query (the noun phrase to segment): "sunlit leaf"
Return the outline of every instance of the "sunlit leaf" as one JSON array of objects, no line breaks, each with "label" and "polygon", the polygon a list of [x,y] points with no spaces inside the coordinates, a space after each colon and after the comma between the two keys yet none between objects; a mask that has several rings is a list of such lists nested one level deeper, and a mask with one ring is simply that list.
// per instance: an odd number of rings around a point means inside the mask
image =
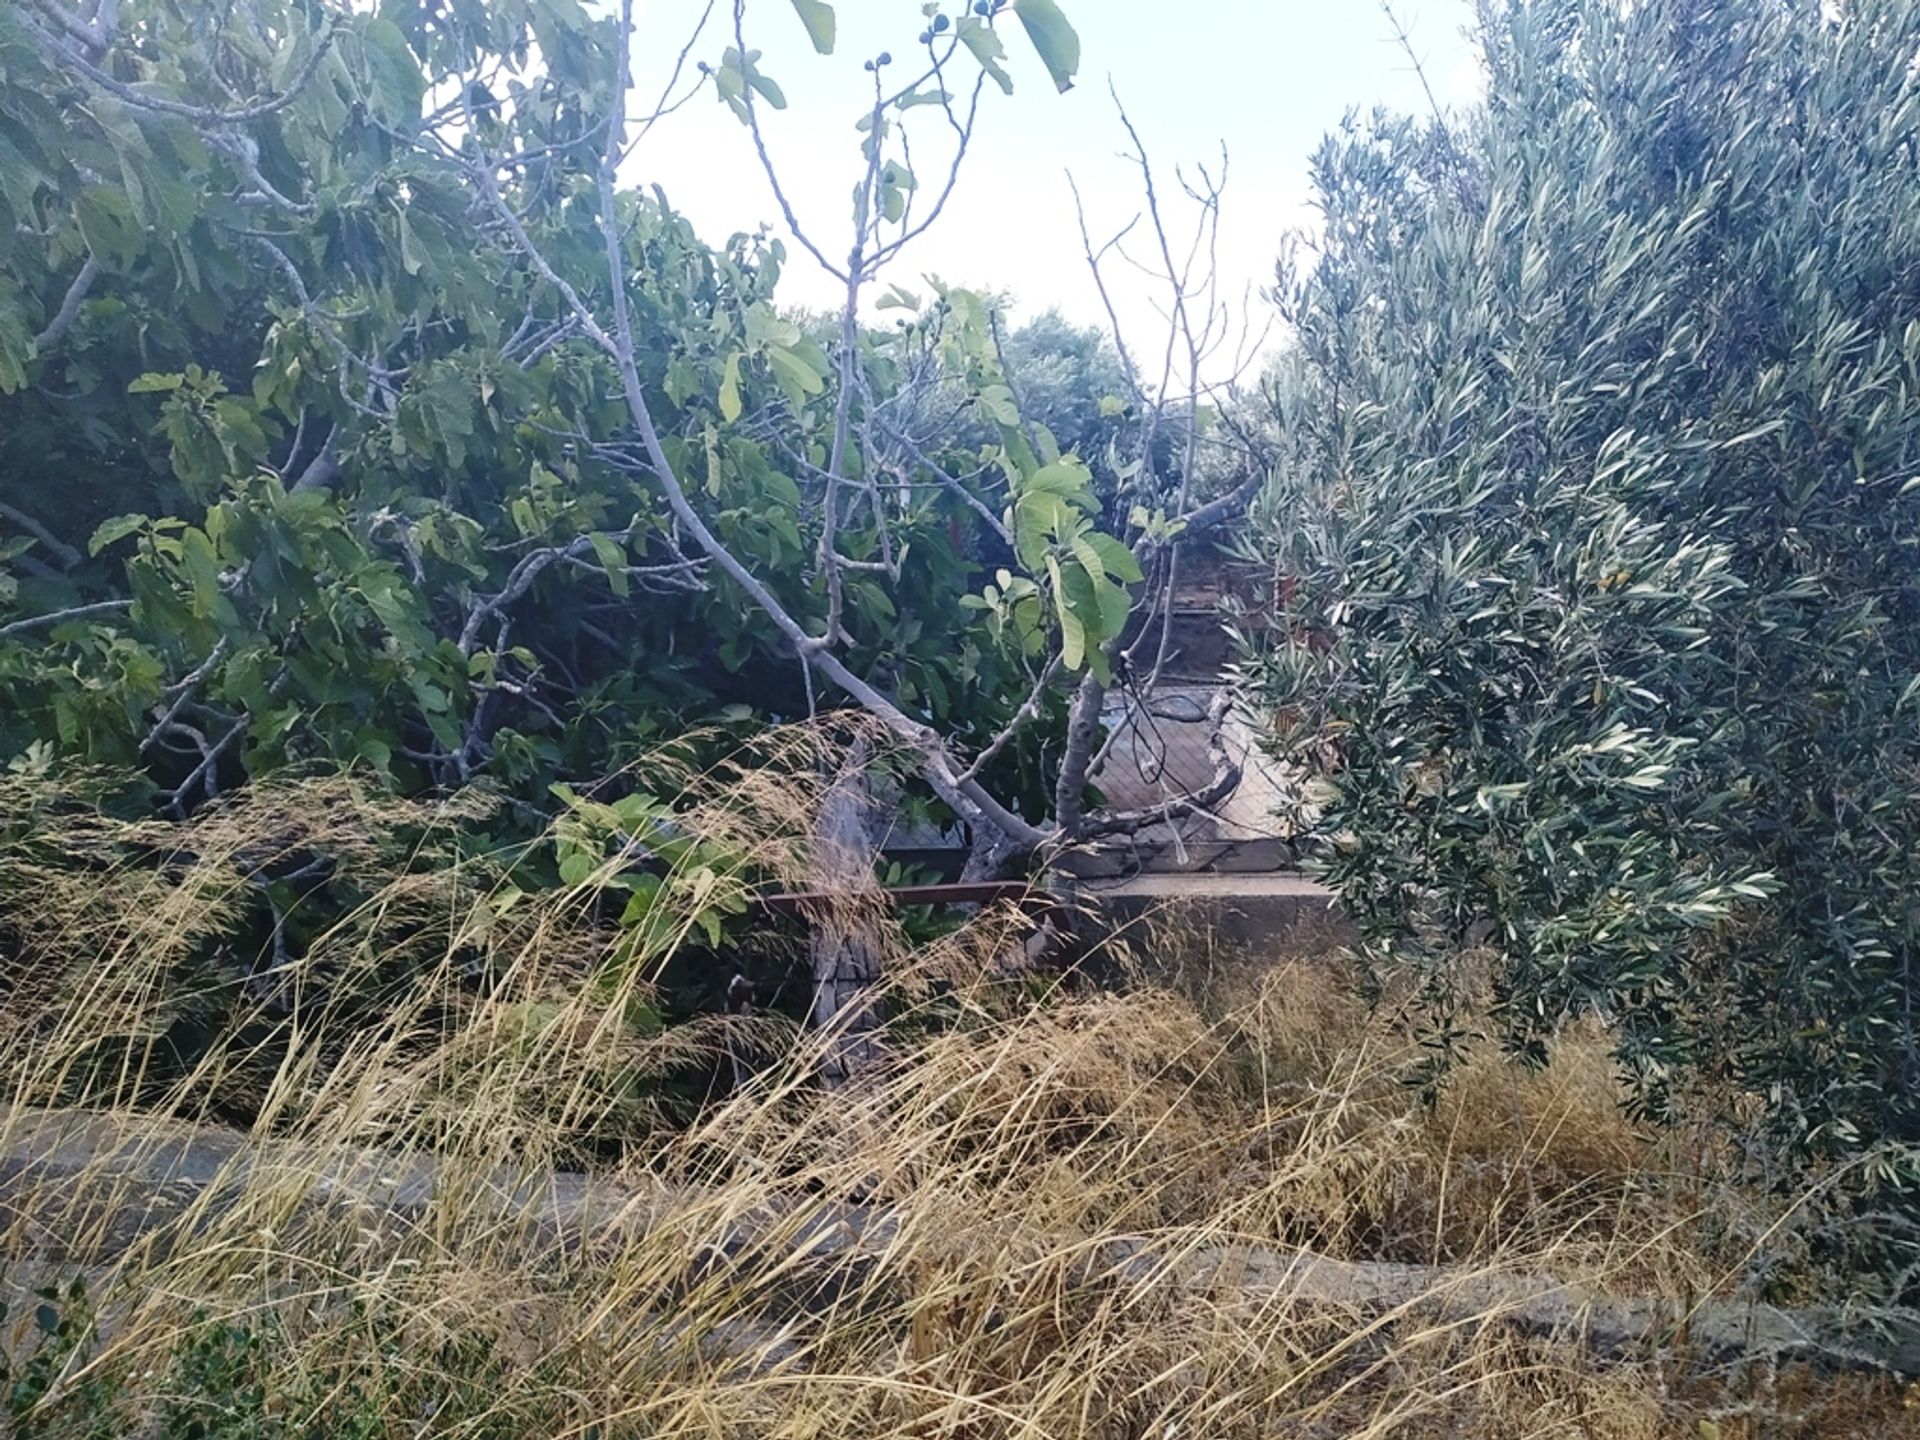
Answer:
[{"label": "sunlit leaf", "polygon": [[626,571],[628,561],[624,550],[609,536],[600,532],[591,532],[588,537],[590,543],[606,574],[610,586],[616,596],[623,599],[630,597],[630,583]]},{"label": "sunlit leaf", "polygon": [[836,18],[833,6],[821,0],[793,0],[794,7],[806,29],[816,52],[824,55],[832,53],[836,38]]},{"label": "sunlit leaf", "polygon": [[1080,39],[1054,0],[1014,0],[1013,8],[1059,91],[1064,92],[1072,88],[1080,60]]}]

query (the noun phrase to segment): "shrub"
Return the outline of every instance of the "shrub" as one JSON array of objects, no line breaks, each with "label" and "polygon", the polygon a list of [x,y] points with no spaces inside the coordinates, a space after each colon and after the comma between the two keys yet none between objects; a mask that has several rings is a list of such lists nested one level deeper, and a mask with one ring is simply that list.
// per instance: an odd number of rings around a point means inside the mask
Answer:
[{"label": "shrub", "polygon": [[1487,102],[1458,123],[1378,116],[1342,127],[1315,158],[1325,234],[1316,258],[1282,280],[1299,343],[1273,386],[1295,455],[1254,548],[1277,567],[1280,622],[1249,665],[1283,744],[1327,782],[1324,859],[1379,968],[1416,971],[1424,985],[1432,1075],[1464,1040],[1465,952],[1485,952],[1503,1041],[1536,1059],[1570,1011],[1601,1007],[1644,1107],[1671,1114],[1681,1087],[1759,1103],[1787,1153],[1805,1160],[1920,1138],[1920,1054],[1913,1023],[1919,841],[1914,700],[1920,693],[1920,182],[1920,8],[1883,0],[1824,7],[1778,0],[1491,0],[1481,11]]}]

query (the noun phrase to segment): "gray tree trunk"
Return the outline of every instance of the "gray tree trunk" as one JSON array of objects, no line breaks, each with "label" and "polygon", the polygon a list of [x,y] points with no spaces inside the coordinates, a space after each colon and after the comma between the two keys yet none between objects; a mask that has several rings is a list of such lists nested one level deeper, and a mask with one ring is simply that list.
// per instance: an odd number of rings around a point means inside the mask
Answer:
[{"label": "gray tree trunk", "polygon": [[865,772],[870,750],[863,740],[850,748],[843,768],[826,791],[813,833],[812,883],[831,898],[814,917],[810,948],[813,994],[811,1010],[814,1027],[827,1037],[821,1076],[829,1086],[843,1084],[872,1069],[880,1057],[875,991],[880,978],[883,943],[878,925],[883,898],[874,873],[877,850],[872,833],[873,805]]}]

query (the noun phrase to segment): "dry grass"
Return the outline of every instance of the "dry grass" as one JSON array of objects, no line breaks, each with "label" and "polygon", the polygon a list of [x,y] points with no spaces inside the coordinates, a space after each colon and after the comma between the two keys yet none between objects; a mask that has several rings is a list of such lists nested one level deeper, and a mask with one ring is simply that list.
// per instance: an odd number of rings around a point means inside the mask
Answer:
[{"label": "dry grass", "polygon": [[[910,948],[896,929],[890,998],[900,1020],[885,1073],[835,1094],[814,1085],[818,1041],[773,1018],[651,1024],[654,983],[685,931],[635,957],[602,917],[593,882],[535,895],[507,889],[511,859],[459,844],[486,806],[398,806],[337,781],[257,794],[175,832],[146,832],[16,786],[0,813],[21,818],[0,854],[7,903],[9,982],[0,1003],[0,1153],[12,1151],[40,1108],[84,1103],[157,1152],[174,1120],[243,1115],[274,1163],[236,1163],[136,1235],[115,1224],[105,1160],[59,1181],[12,1178],[0,1214],[15,1300],[38,1283],[84,1276],[88,1299],[47,1302],[81,1329],[33,1341],[36,1299],[15,1310],[10,1351],[45,1362],[12,1411],[15,1433],[186,1436],[952,1437],[1577,1436],[1609,1440],[1684,1435],[1920,1433],[1886,1386],[1755,1375],[1686,1378],[1653,1360],[1599,1367],[1581,1349],[1416,1305],[1375,1315],[1178,1279],[1178,1260],[1231,1246],[1306,1247],[1330,1256],[1539,1271],[1634,1294],[1703,1295],[1738,1266],[1660,1175],[1662,1150],[1622,1120],[1600,1034],[1574,1035],[1542,1076],[1479,1062],[1435,1111],[1422,1110],[1393,1078],[1406,1054],[1392,1026],[1351,1003],[1325,960],[1234,965],[1193,984],[1169,953],[1146,954],[1120,993],[1032,993],[983,979],[1012,919],[991,914],[937,943]],[[762,765],[670,774],[687,832],[725,843],[773,881],[799,878],[820,766],[810,740]],[[260,904],[262,872],[298,867],[327,854],[336,910],[263,985],[222,980],[217,947]],[[761,1062],[747,1084],[684,1125],[667,1124],[650,1097],[675,1068],[748,1043]],[[591,1214],[575,1224],[567,1197],[503,1206],[499,1189],[555,1164],[593,1166]],[[395,1211],[353,1198],[410,1169],[436,1182]],[[1155,1280],[1121,1280],[1098,1262],[1123,1242],[1155,1260]],[[317,1201],[315,1174],[349,1174]]]}]

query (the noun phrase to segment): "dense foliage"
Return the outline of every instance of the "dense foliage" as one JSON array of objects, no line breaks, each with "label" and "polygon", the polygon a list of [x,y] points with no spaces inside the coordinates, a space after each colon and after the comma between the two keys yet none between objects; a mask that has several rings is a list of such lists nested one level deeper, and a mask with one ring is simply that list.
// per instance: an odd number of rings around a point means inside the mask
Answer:
[{"label": "dense foliage", "polygon": [[1265,531],[1284,571],[1282,641],[1254,666],[1281,731],[1325,781],[1328,871],[1365,929],[1371,961],[1422,977],[1436,1062],[1462,1040],[1459,1005],[1475,953],[1489,958],[1505,1041],[1537,1056],[1568,1012],[1597,1005],[1618,1023],[1621,1058],[1656,1112],[1686,1092],[1757,1097],[1783,1138],[1806,1154],[1920,1139],[1920,1050],[1913,1014],[1919,941],[1920,579],[1920,9],[1897,0],[1851,0],[1829,7],[1779,0],[1504,0],[1483,8],[1487,103],[1457,125],[1378,116],[1332,135],[1315,162],[1326,227],[1318,256],[1285,289],[1301,343],[1276,387],[1293,450],[1292,483]]},{"label": "dense foliage", "polygon": [[[599,185],[628,154],[641,177],[656,115],[627,115],[621,19],[566,0],[353,7],[279,1],[215,11],[179,0],[136,0],[103,10],[38,0],[0,10],[0,763],[43,773],[79,762],[136,767],[173,815],[278,767],[360,766],[406,790],[485,779],[547,813],[552,782],[602,778],[687,723],[763,724],[854,700],[969,757],[994,744],[967,783],[1030,823],[1046,818],[1071,676],[1104,669],[1152,550],[1144,532],[1171,481],[1124,458],[1142,422],[1073,389],[1117,374],[1098,338],[1056,326],[1010,340],[990,303],[966,292],[891,289],[898,325],[796,323],[771,299],[788,247],[762,233],[710,249],[656,192]],[[1020,35],[1064,88],[1079,44],[1051,0],[928,11],[921,78],[877,96],[850,139],[862,284],[929,223],[940,176],[915,177],[900,136],[916,110],[960,131],[956,171],[985,89],[1012,85],[1003,34]],[[707,36],[714,54],[662,108],[715,97],[757,124],[786,102],[751,50]],[[793,6],[820,50],[833,46],[830,6]],[[1040,355],[1029,412],[1003,357]]]}]

